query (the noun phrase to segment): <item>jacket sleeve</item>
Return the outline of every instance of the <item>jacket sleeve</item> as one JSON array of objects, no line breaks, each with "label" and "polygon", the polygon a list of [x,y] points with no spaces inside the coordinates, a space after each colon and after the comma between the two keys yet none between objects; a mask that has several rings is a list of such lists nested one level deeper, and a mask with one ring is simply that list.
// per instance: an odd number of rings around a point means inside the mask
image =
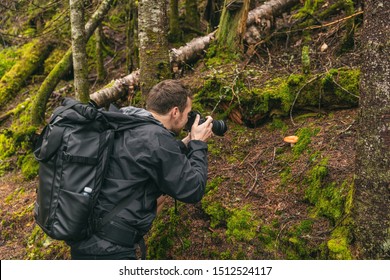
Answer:
[{"label": "jacket sleeve", "polygon": [[207,143],[200,141],[190,141],[188,145],[188,152],[187,156],[182,153],[179,145],[173,137],[166,135],[159,135],[159,147],[155,150],[156,178],[155,177],[156,183],[161,192],[165,193],[178,200],[187,203],[195,203],[201,200],[204,194],[207,178]]}]

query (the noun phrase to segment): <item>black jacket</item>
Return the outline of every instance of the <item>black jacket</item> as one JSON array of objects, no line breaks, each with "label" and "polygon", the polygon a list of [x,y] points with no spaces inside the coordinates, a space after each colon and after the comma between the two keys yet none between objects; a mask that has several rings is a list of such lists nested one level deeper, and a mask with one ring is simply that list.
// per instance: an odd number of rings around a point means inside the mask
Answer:
[{"label": "black jacket", "polygon": [[[207,177],[207,143],[200,141],[189,141],[186,154],[181,150],[182,141],[177,141],[174,134],[168,130],[148,112],[145,110],[132,107],[127,107],[121,111],[130,116],[135,115],[139,121],[139,125],[116,135],[113,151],[111,155],[105,180],[95,208],[95,216],[100,218],[104,216],[126,197],[132,197],[131,201],[124,209],[120,211],[114,219],[119,222],[122,226],[136,229],[142,236],[149,230],[156,215],[157,199],[160,195],[165,194],[185,203],[195,203],[201,200],[204,194]],[[97,254],[119,249],[111,248],[91,248],[92,243],[96,245],[96,238],[95,234],[92,239],[71,244],[72,249],[82,254],[84,248],[90,248],[84,253]]]},{"label": "black jacket", "polygon": [[182,202],[193,203],[200,201],[204,193],[207,177],[207,144],[201,141],[190,141],[187,155],[182,153],[180,146],[173,133],[164,128],[160,122],[153,118],[151,114],[144,110],[132,107],[128,107],[123,110],[125,114],[130,115],[135,114],[143,119],[144,124],[118,134],[115,140],[114,147],[110,160],[105,182],[98,200],[97,210],[99,215],[103,215],[117,205],[123,198],[133,196],[132,202],[117,215],[127,223],[144,234],[149,230],[156,214],[156,200],[161,194],[166,194]]}]

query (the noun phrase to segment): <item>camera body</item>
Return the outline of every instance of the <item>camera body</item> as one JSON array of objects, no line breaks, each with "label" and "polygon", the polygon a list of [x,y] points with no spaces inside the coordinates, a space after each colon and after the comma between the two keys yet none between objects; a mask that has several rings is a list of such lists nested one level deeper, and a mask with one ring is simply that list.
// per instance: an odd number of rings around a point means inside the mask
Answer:
[{"label": "camera body", "polygon": [[[216,135],[221,136],[225,135],[224,134],[227,130],[228,129],[225,121],[221,120],[213,120],[212,122],[213,126],[212,127],[212,132]],[[197,113],[198,114],[201,116],[200,119],[199,124],[201,124],[205,122],[207,120],[204,118],[202,118],[201,114],[197,111],[190,111],[188,115],[188,120],[184,128],[185,131],[191,131],[192,125],[194,124]]]}]

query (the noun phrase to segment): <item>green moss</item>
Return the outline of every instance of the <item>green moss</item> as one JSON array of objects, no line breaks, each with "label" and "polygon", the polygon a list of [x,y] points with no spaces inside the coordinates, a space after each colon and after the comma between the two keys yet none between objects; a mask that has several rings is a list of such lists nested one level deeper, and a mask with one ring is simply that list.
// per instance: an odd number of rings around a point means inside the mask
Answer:
[{"label": "green moss", "polygon": [[233,259],[232,252],[229,250],[226,251],[221,253],[220,252],[219,259],[222,260],[231,260]]},{"label": "green moss", "polygon": [[325,0],[306,0],[304,3],[303,7],[295,14],[294,13],[294,18],[306,18],[308,14],[314,14],[320,6],[324,1]]},{"label": "green moss", "polygon": [[35,135],[36,131],[36,127],[30,124],[30,115],[32,105],[30,99],[27,100],[19,104],[13,111],[14,120],[9,128],[1,131],[0,136],[0,173],[2,174],[9,169],[11,161],[15,160],[10,158],[15,155],[17,151],[19,156],[18,163],[18,167],[21,168],[23,174],[28,178],[34,177],[37,173],[38,169],[38,165],[31,152],[32,150],[32,139]]},{"label": "green moss", "polygon": [[221,202],[214,200],[214,195],[218,190],[218,186],[225,180],[221,177],[216,177],[206,185],[206,194],[201,202],[203,211],[210,217],[210,228],[214,228],[221,224],[225,222],[229,215],[229,211],[223,206]]},{"label": "green moss", "polygon": [[27,179],[31,179],[37,176],[38,175],[39,165],[37,160],[35,159],[33,154],[28,154],[19,158],[19,162],[23,176]]},{"label": "green moss", "polygon": [[283,188],[283,186],[288,186],[290,181],[291,181],[293,177],[291,171],[292,170],[288,167],[284,169],[280,174],[281,181],[280,184]]},{"label": "green moss", "polygon": [[27,254],[27,259],[32,260],[50,260],[61,259],[63,260],[70,259],[70,252],[69,247],[66,243],[62,241],[54,240],[49,237],[41,230],[39,226],[35,226],[28,239],[26,250]]},{"label": "green moss", "polygon": [[[149,236],[147,241],[148,243],[148,258],[153,259],[167,259],[169,252],[173,250],[176,240],[179,235],[181,240],[185,240],[188,230],[185,220],[178,214],[182,208],[183,204],[178,203],[177,213],[173,207],[162,212],[158,218],[154,222],[151,230],[150,231],[151,235]],[[186,246],[191,245],[187,241]]]},{"label": "green moss", "polygon": [[302,71],[305,75],[306,74],[310,73],[310,50],[309,46],[303,46],[301,54]]},{"label": "green moss", "polygon": [[18,53],[15,47],[8,47],[10,48],[6,48],[0,51],[0,78],[10,69],[11,69],[13,65],[14,65],[18,57]]},{"label": "green moss", "polygon": [[268,225],[262,225],[259,232],[258,237],[262,244],[265,245],[269,252],[273,252],[276,248],[275,244],[276,238],[277,240],[278,230],[279,226],[275,227],[272,227]]},{"label": "green moss", "polygon": [[0,160],[3,160],[13,155],[16,151],[16,149],[14,141],[10,134],[10,132],[6,130],[0,134]]},{"label": "green moss", "polygon": [[56,48],[56,49],[52,51],[48,57],[44,62],[44,73],[45,75],[49,74],[58,62],[61,61],[61,60],[64,55],[66,51],[59,48]]},{"label": "green moss", "polygon": [[317,210],[319,214],[328,218],[334,223],[341,218],[345,214],[345,210],[346,197],[348,193],[348,189],[349,187],[348,182],[343,182],[340,187],[335,183],[328,184],[322,191],[321,197],[317,204]]},{"label": "green moss", "polygon": [[[334,102],[335,105],[343,106],[344,104],[358,105],[359,88],[360,78],[360,73],[361,73],[359,69],[331,69],[324,76],[321,80],[321,82],[324,94],[323,95],[323,102],[326,104],[330,104],[330,102]],[[334,96],[331,101],[330,96]]]},{"label": "green moss", "polygon": [[1,77],[0,84],[0,106],[2,106],[8,101],[14,97],[20,89],[25,83],[25,82],[40,65],[46,57],[49,51],[49,45],[38,40],[32,40],[32,41],[24,45],[21,51],[22,53],[20,59],[14,64],[12,68]]},{"label": "green moss", "polygon": [[310,151],[308,148],[311,142],[312,137],[316,136],[319,132],[319,128],[317,128],[303,127],[298,130],[296,134],[298,137],[298,142],[293,146],[292,150],[295,157],[296,158],[298,157],[305,152],[309,153],[310,155]]},{"label": "green moss", "polygon": [[[244,72],[237,76],[235,68],[226,68],[219,70],[215,69],[205,82],[203,87],[195,95],[194,104],[202,104],[202,108],[209,108],[218,113],[218,109],[222,117],[226,117],[234,109],[238,109],[241,113],[243,117],[243,121],[249,126],[256,126],[270,117],[275,118],[279,118],[289,116],[294,101],[294,111],[299,111],[299,109],[311,107],[318,108],[356,107],[358,104],[359,86],[360,70],[356,69],[332,69],[325,73],[317,75],[307,74],[293,74],[268,80],[262,85],[256,87],[248,88],[245,82],[246,77],[253,77],[253,71]],[[223,109],[215,106],[222,103],[230,105],[227,110],[225,106]],[[231,77],[236,77],[231,81]]]},{"label": "green moss", "polygon": [[304,220],[299,223],[291,226],[281,238],[280,245],[286,253],[286,259],[316,259],[319,253],[319,251],[317,247],[310,244],[305,236],[310,235],[315,220]]},{"label": "green moss", "polygon": [[224,181],[226,180],[225,178],[221,177],[216,177],[209,181],[207,183],[205,192],[206,194],[210,191],[212,191],[217,190],[218,186]]},{"label": "green moss", "polygon": [[288,127],[285,122],[280,119],[281,118],[276,117],[274,118],[273,118],[272,122],[268,125],[268,129],[272,131],[279,130],[281,133],[281,135],[285,134],[288,129]]},{"label": "green moss", "polygon": [[227,229],[226,233],[227,237],[231,240],[242,241],[249,241],[256,237],[257,229],[260,224],[260,221],[256,220],[254,215],[249,209],[250,205],[246,205],[241,209],[233,209],[231,216],[227,220]]},{"label": "green moss", "polygon": [[[352,50],[355,45],[355,41],[354,37],[355,33],[355,28],[354,17],[348,19],[345,24],[345,34],[342,39],[340,47],[339,53],[348,52],[346,51]],[[355,12],[354,5],[354,1],[352,0],[344,0],[343,3],[343,9],[345,10],[346,16],[350,16],[351,15]]]},{"label": "green moss", "polygon": [[237,62],[239,60],[239,56],[233,52],[231,52],[226,49],[220,48],[216,45],[212,43],[207,51],[207,53],[205,61],[205,65],[209,68],[213,68],[231,63]]},{"label": "green moss", "polygon": [[11,193],[5,198],[4,202],[8,204],[11,203],[16,200],[19,196],[25,193],[25,192],[24,188],[17,188],[16,190]]},{"label": "green moss", "polygon": [[347,210],[345,210],[350,208],[351,200],[352,184],[347,180],[339,184],[335,182],[326,183],[326,178],[328,174],[328,159],[324,158],[309,171],[305,180],[305,182],[308,186],[305,192],[305,197],[310,203],[314,205],[314,213],[329,219],[333,225],[345,215]]},{"label": "green moss", "polygon": [[210,228],[214,228],[226,221],[226,220],[229,216],[229,211],[219,202],[207,203],[207,202],[203,204],[202,205],[203,210],[204,208],[205,213],[209,215],[210,219]]},{"label": "green moss", "polygon": [[350,260],[352,259],[352,255],[350,251],[349,245],[351,242],[350,232],[349,227],[345,226],[341,227],[339,227],[335,229],[332,233],[331,238],[327,243],[327,247],[329,251],[329,258],[333,259],[342,260]]},{"label": "green moss", "polygon": [[317,204],[322,194],[322,186],[324,182],[325,178],[328,174],[328,169],[327,165],[328,163],[328,159],[324,158],[308,172],[308,174],[306,180],[305,180],[308,186],[305,192],[305,197],[309,202],[313,204]]},{"label": "green moss", "polygon": [[[331,259],[335,259],[346,260],[352,259],[352,254],[350,249],[350,245],[353,239],[352,235],[353,221],[352,217],[350,216],[352,207],[354,186],[353,187],[353,183],[349,183],[346,181],[341,185],[343,186],[342,191],[339,196],[342,198],[343,202],[340,206],[340,212],[343,212],[344,215],[337,220],[337,227],[333,230],[330,238],[326,244],[327,245],[328,257]],[[329,205],[330,207],[334,207],[333,205]]]}]

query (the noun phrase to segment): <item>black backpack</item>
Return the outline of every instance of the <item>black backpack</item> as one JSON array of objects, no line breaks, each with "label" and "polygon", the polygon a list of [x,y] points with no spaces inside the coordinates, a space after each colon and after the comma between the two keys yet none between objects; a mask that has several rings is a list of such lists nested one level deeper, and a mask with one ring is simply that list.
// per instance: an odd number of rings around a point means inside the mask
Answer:
[{"label": "black backpack", "polygon": [[[34,219],[47,235],[55,239],[69,241],[75,241],[83,239],[92,234],[96,229],[95,221],[93,221],[93,210],[103,182],[114,140],[114,135],[122,130],[131,128],[140,124],[137,120],[118,112],[111,112],[98,109],[91,104],[83,104],[72,99],[66,98],[61,106],[54,111],[49,123],[40,134],[34,154],[39,163],[39,182],[34,212]],[[128,201],[124,200],[100,221],[99,227],[104,226]]]}]

